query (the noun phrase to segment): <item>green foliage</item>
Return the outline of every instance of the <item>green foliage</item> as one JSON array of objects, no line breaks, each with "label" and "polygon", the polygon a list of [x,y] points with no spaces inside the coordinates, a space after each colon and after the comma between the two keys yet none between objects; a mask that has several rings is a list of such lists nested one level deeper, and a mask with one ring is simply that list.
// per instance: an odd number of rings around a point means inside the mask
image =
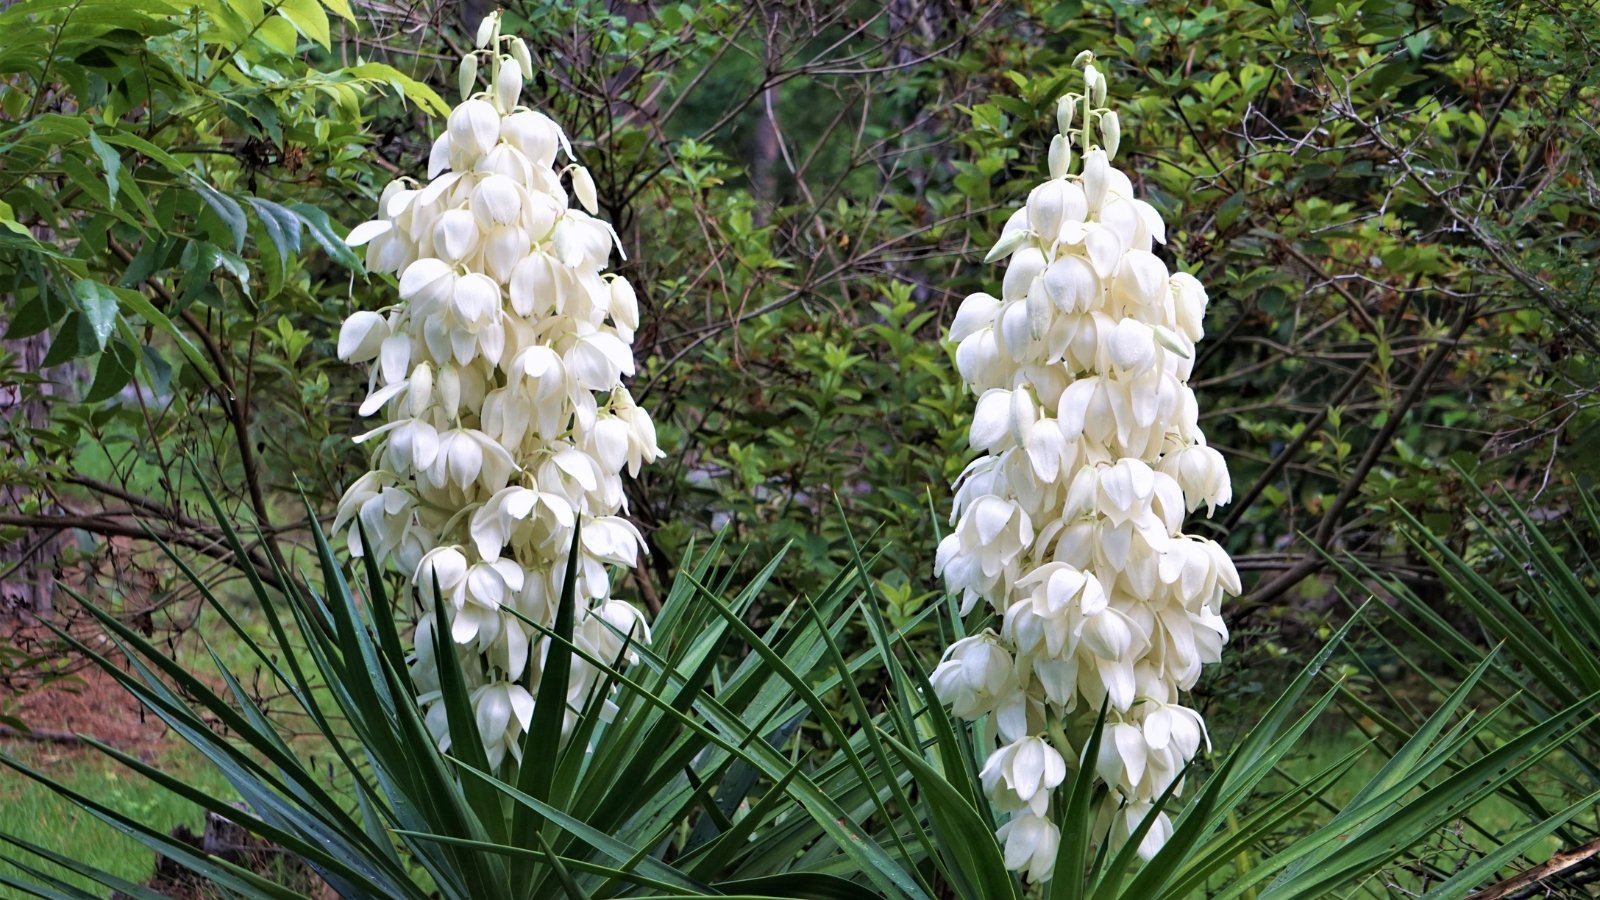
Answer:
[{"label": "green foliage", "polygon": [[[1382,575],[1358,563],[1342,569],[1351,584],[1374,585],[1393,602],[1384,606],[1387,627],[1379,633],[1390,654],[1421,652],[1429,663],[1421,669],[1436,683],[1448,683],[1468,671],[1481,670],[1480,694],[1501,713],[1476,750],[1504,743],[1511,732],[1553,719],[1557,711],[1588,699],[1600,686],[1600,616],[1596,615],[1597,575],[1592,548],[1600,529],[1600,508],[1591,489],[1579,488],[1569,495],[1567,510],[1529,509],[1499,489],[1495,498],[1473,486],[1473,506],[1461,522],[1464,537],[1455,541],[1409,516],[1403,534],[1416,559],[1426,567],[1451,603],[1442,603],[1431,589],[1435,582]],[[1600,726],[1589,720],[1566,744],[1561,754],[1539,764],[1537,785],[1513,780],[1503,795],[1532,821],[1551,817],[1551,806],[1584,797],[1555,831],[1564,845],[1583,843],[1600,833],[1600,770],[1593,763],[1600,755]],[[1410,732],[1420,711],[1390,695],[1374,694],[1362,704],[1393,710],[1392,717],[1377,718],[1388,738]]]},{"label": "green foliage", "polygon": [[42,0],[11,4],[1,13],[0,92],[0,292],[7,300],[3,377],[22,386],[12,405],[23,412],[0,427],[0,478],[18,507],[5,526],[45,525],[60,512],[60,488],[88,507],[130,504],[148,516],[159,534],[182,525],[183,457],[215,473],[260,521],[270,521],[272,488],[292,486],[291,469],[325,496],[339,490],[350,422],[334,401],[350,378],[328,353],[337,314],[327,301],[363,272],[360,261],[343,242],[343,204],[375,181],[370,118],[382,91],[392,88],[433,113],[444,107],[434,91],[386,64],[371,62],[343,68],[313,64],[330,48],[330,20],[355,21],[345,0],[263,4],[257,0]]},{"label": "green foliage", "polygon": [[1195,380],[1209,436],[1231,461],[1236,503],[1205,524],[1261,582],[1242,608],[1269,621],[1313,619],[1328,601],[1314,545],[1346,547],[1381,568],[1395,563],[1385,531],[1397,507],[1440,522],[1466,489],[1446,463],[1484,459],[1485,475],[1538,478],[1535,460],[1587,466],[1571,452],[1593,428],[1594,290],[1594,132],[1583,117],[1597,97],[1592,8],[1577,4],[1359,2],[1136,4],[1107,0],[954,6],[703,4],[612,12],[605,4],[510,2],[511,23],[553,67],[551,105],[598,152],[584,154],[623,237],[651,326],[640,336],[641,382],[675,464],[646,474],[632,501],[656,549],[656,581],[695,532],[730,523],[762,560],[788,540],[798,545],[778,582],[804,591],[850,554],[830,511],[834,496],[892,547],[875,573],[888,593],[913,610],[932,593],[932,528],[966,456],[964,428],[970,406],[938,342],[959,299],[998,280],[980,260],[1034,174],[1022,160],[1042,159],[1073,55],[1094,48],[1124,88],[1124,164],[1169,223],[1165,261],[1198,275],[1213,297]]},{"label": "green foliage", "polygon": [[[106,651],[60,634],[192,745],[245,802],[237,807],[108,744],[90,743],[120,765],[305,860],[343,897],[743,896],[772,897],[1021,897],[1026,891],[1005,868],[975,769],[985,743],[977,725],[951,720],[935,700],[922,664],[880,614],[870,559],[860,555],[813,600],[797,600],[761,629],[746,621],[780,565],[775,559],[743,586],[720,541],[684,561],[636,667],[591,657],[571,640],[574,580],[565,583],[540,699],[518,764],[488,771],[453,652],[442,654],[441,683],[458,752],[438,751],[421,716],[381,575],[369,560],[358,596],[314,524],[321,584],[277,594],[256,579],[251,586],[273,636],[269,642],[242,625],[193,570],[184,570],[260,667],[284,685],[347,789],[331,793],[319,768],[290,746],[266,707],[241,686],[237,669],[214,654],[219,689],[106,612],[89,609],[109,633]],[[1121,848],[1064,840],[1051,898],[1324,897],[1352,890],[1494,794],[1512,790],[1522,774],[1594,727],[1599,691],[1583,691],[1522,723],[1513,697],[1471,716],[1470,699],[1505,669],[1498,654],[1486,654],[1431,713],[1402,732],[1396,748],[1338,810],[1279,853],[1250,860],[1350,771],[1362,747],[1303,782],[1278,783],[1282,763],[1345,688],[1341,678],[1322,683],[1323,671],[1356,621],[1352,620],[1312,659],[1249,733],[1228,750],[1176,816],[1173,837],[1147,862],[1135,852],[1154,812]],[[145,822],[142,814],[85,794],[8,755],[1,761],[224,888],[248,896],[293,897],[297,893],[232,863],[197,852]],[[1600,793],[1590,793],[1496,837],[1499,842],[1444,875],[1439,896],[1462,896],[1539,840],[1592,811]],[[26,875],[5,882],[40,897],[71,888],[40,863],[53,863],[109,887],[130,891],[125,880],[13,835],[1,857]],[[577,700],[578,724],[562,745],[561,672],[577,655],[606,674],[595,694]],[[1070,791],[1058,811],[1065,835],[1090,834],[1095,781],[1075,759]],[[863,669],[881,664],[887,689],[873,710],[857,685]],[[857,617],[871,640],[864,652],[845,657],[839,637]],[[833,714],[827,695],[840,692],[858,727]],[[804,736],[803,723],[832,738],[826,750]],[[242,552],[237,533],[223,524],[226,541]],[[1084,751],[1094,759],[1098,728]]]}]

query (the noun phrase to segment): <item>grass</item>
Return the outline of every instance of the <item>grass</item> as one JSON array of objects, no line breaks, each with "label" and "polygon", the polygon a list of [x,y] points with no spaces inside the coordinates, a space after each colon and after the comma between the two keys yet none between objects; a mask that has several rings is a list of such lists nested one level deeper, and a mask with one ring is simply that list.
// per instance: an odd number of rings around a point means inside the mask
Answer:
[{"label": "grass", "polygon": [[[155,858],[152,850],[37,782],[8,768],[0,768],[0,822],[17,837],[62,853],[136,883],[144,883],[153,871]],[[204,810],[113,762],[92,747],[63,745],[24,740],[2,740],[0,751],[80,792],[117,809],[135,814],[140,820],[166,833],[183,824],[197,835],[204,831]],[[205,645],[250,688],[268,693],[280,690],[273,678],[255,679],[260,663],[212,609],[207,608],[178,642],[176,657],[187,669],[206,678],[216,671]],[[237,800],[237,793],[202,754],[169,732],[146,761],[218,798]],[[269,647],[275,647],[263,614],[243,600],[232,611],[253,639]],[[0,900],[30,896],[0,884]],[[94,883],[66,874],[66,880],[95,891]],[[0,875],[20,875],[16,869],[0,860]],[[64,874],[52,867],[52,874]]]},{"label": "grass", "polygon": [[[138,884],[146,880],[153,870],[154,858],[151,850],[41,785],[11,771],[0,777],[0,801],[7,827],[24,839],[64,853]],[[140,819],[165,832],[182,823],[198,834],[205,824],[201,809],[136,776],[131,775],[90,748],[66,748],[27,741],[0,741],[0,750],[48,774],[72,788],[116,808],[137,814]],[[231,798],[235,795],[228,784],[195,750],[175,745],[158,755],[154,763],[215,796]],[[0,885],[0,898],[18,898],[28,896]],[[67,876],[67,880],[91,890],[94,886],[88,880]],[[0,862],[0,873],[16,875],[18,871]]]}]

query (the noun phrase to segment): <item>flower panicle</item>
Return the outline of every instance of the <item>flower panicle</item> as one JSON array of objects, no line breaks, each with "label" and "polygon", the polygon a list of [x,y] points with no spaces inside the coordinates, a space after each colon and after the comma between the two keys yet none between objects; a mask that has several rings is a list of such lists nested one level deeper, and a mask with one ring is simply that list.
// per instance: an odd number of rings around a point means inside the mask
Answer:
[{"label": "flower panicle", "polygon": [[[961,304],[949,331],[960,376],[978,398],[968,440],[979,455],[955,483],[953,529],[939,547],[935,571],[962,600],[962,615],[985,603],[1000,625],[951,645],[931,679],[939,697],[963,718],[994,717],[998,743],[982,770],[985,793],[1010,819],[999,831],[1007,865],[1037,881],[1050,878],[1061,836],[1050,815],[1050,800],[1069,764],[1088,765],[1109,788],[1096,839],[1124,842],[1208,740],[1201,715],[1180,702],[1207,663],[1217,662],[1228,636],[1220,605],[1242,587],[1229,555],[1213,541],[1182,532],[1187,514],[1229,502],[1232,488],[1224,458],[1206,443],[1190,378],[1208,297],[1196,278],[1169,269],[1152,250],[1165,242],[1165,225],[1155,208],[1137,196],[1127,175],[1110,165],[1122,140],[1121,119],[1107,104],[1107,78],[1084,53],[1084,90],[1060,98],[1046,179],[1006,223],[988,259],[1007,263],[998,296],[976,292]],[[1170,835],[1171,823],[1162,813],[1138,849],[1148,859]],[[1078,759],[1103,706],[1107,711],[1098,759]]]},{"label": "flower panicle", "polygon": [[[369,367],[368,396],[358,412],[381,422],[356,440],[372,444],[373,469],[349,487],[339,504],[336,527],[347,528],[351,553],[372,555],[409,578],[420,608],[413,669],[431,730],[443,745],[449,733],[439,692],[433,633],[444,628],[467,673],[476,723],[491,764],[517,757],[534,709],[548,638],[528,621],[552,628],[575,529],[581,529],[574,576],[581,605],[575,641],[597,659],[616,659],[627,642],[649,639],[643,613],[611,595],[611,569],[635,566],[645,541],[626,513],[622,478],[661,456],[653,422],[623,384],[635,372],[631,344],[641,321],[637,293],[625,277],[606,272],[617,235],[598,214],[595,183],[555,121],[521,103],[533,62],[521,39],[501,34],[498,13],[485,19],[459,71],[462,96],[431,148],[426,181],[397,178],[380,195],[377,217],[354,228],[346,243],[363,247],[368,269],[398,276],[398,303],[384,310],[353,312],[339,331],[338,356]],[[595,668],[574,657],[568,689],[567,729],[599,680]],[[435,600],[442,602],[447,621],[434,621]]]}]

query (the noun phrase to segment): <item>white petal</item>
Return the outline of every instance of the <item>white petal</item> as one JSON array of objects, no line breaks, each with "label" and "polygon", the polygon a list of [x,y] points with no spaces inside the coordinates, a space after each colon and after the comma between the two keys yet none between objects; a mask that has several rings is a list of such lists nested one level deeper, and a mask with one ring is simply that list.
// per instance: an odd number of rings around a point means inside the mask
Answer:
[{"label": "white petal", "polygon": [[348,246],[355,247],[362,246],[377,237],[387,233],[393,229],[393,223],[386,220],[372,220],[356,226],[345,238],[345,242]]}]

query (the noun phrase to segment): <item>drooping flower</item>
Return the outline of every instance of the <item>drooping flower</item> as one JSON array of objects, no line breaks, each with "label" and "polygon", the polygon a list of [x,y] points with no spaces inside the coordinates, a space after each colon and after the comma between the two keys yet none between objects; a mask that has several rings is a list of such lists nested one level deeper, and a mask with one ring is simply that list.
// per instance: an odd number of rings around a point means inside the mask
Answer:
[{"label": "drooping flower", "polygon": [[[1106,107],[1106,80],[1085,53],[1085,92],[1062,97],[1048,174],[1006,224],[988,259],[1008,259],[999,294],[975,293],[963,301],[949,330],[959,373],[978,399],[968,439],[980,455],[957,480],[951,532],[939,546],[936,568],[967,614],[983,600],[1000,624],[950,647],[931,680],[941,700],[966,719],[995,716],[997,744],[982,770],[983,787],[998,810],[1012,814],[999,833],[1007,865],[1035,880],[1049,879],[1061,838],[1050,818],[1050,799],[1071,766],[1089,766],[1109,788],[1095,839],[1125,842],[1208,739],[1199,713],[1179,703],[1228,638],[1220,603],[1240,592],[1239,576],[1226,552],[1213,541],[1182,533],[1185,514],[1229,502],[1231,486],[1224,458],[1206,443],[1189,379],[1206,303],[1204,288],[1188,273],[1171,273],[1152,248],[1165,242],[1165,227],[1155,208],[1135,195],[1129,178],[1110,164],[1122,137],[1118,114]],[[1137,848],[1148,859],[1172,832],[1161,813]],[[1102,706],[1107,710],[1098,759],[1081,758]],[[1074,144],[1082,162],[1073,172]]]},{"label": "drooping flower", "polygon": [[[369,365],[369,394],[359,412],[383,421],[357,440],[373,442],[374,469],[349,487],[339,506],[336,527],[347,527],[351,553],[372,555],[410,579],[419,606],[413,670],[434,736],[445,746],[450,738],[438,684],[433,633],[442,628],[461,658],[480,736],[491,764],[518,757],[531,718],[549,639],[526,620],[552,627],[574,533],[581,527],[575,576],[581,609],[573,640],[599,659],[618,660],[628,641],[648,641],[648,627],[641,612],[611,595],[611,568],[633,566],[644,540],[626,518],[621,475],[661,456],[652,421],[622,384],[635,368],[630,344],[640,321],[636,293],[626,279],[606,272],[617,237],[598,217],[595,182],[582,165],[558,165],[557,154],[573,155],[566,136],[551,118],[521,105],[521,86],[532,77],[530,54],[519,38],[502,36],[497,13],[486,19],[461,69],[462,102],[453,109],[430,154],[427,181],[399,178],[381,192],[377,218],[353,229],[346,242],[364,248],[369,269],[398,276],[399,303],[381,312],[358,311],[345,320],[337,345],[341,359]],[[575,659],[569,683],[566,729],[589,700],[599,671]],[[434,621],[435,588],[449,621]],[[585,209],[570,208],[568,190]]]}]

